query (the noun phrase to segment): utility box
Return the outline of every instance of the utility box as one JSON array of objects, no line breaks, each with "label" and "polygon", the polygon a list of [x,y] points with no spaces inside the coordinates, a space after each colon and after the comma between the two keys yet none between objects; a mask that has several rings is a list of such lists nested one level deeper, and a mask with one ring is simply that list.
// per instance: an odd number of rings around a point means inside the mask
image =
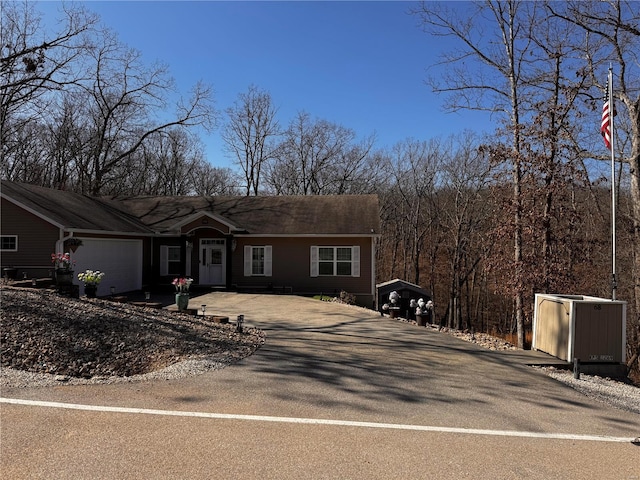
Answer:
[{"label": "utility box", "polygon": [[535,294],[532,349],[542,351],[568,362],[578,359],[582,363],[611,363],[620,364],[625,362],[626,352],[626,302],[588,296]]}]

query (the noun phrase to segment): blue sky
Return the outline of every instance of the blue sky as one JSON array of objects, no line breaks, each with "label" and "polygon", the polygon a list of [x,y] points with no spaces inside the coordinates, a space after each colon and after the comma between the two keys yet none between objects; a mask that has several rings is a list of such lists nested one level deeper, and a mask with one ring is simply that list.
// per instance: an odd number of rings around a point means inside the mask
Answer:
[{"label": "blue sky", "polygon": [[[352,128],[360,138],[376,133],[376,148],[385,148],[409,137],[422,140],[457,133],[467,129],[482,131],[488,126],[488,115],[470,112],[446,114],[441,110],[443,99],[432,93],[424,82],[427,68],[437,62],[439,53],[448,46],[422,32],[417,24],[418,18],[407,13],[413,2],[395,1],[314,2],[306,1],[273,2],[269,1],[182,1],[88,1],[85,6],[100,15],[104,25],[115,31],[122,42],[140,51],[148,64],[158,61],[167,64],[181,91],[186,93],[199,79],[213,86],[217,110],[224,111],[252,84],[271,93],[280,124],[285,127],[298,111]],[[230,159],[224,158],[219,128],[213,134],[202,133],[208,159],[214,166],[230,166]],[[42,4],[48,12],[57,2]]]}]

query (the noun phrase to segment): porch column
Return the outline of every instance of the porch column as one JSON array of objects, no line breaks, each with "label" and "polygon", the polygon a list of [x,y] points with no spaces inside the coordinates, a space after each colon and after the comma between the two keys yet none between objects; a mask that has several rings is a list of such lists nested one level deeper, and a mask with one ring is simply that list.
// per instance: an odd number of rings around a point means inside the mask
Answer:
[{"label": "porch column", "polygon": [[187,259],[187,239],[186,235],[180,235],[180,261],[182,268],[182,276],[186,276],[187,265],[186,262],[191,259]]}]

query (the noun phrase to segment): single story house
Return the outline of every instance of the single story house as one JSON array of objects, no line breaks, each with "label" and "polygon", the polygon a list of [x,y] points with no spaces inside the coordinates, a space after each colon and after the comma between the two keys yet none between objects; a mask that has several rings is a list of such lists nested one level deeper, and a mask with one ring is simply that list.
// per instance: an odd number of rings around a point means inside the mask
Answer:
[{"label": "single story house", "polygon": [[117,293],[146,289],[154,290],[169,285],[178,275],[194,278],[194,285],[233,290],[272,291],[305,295],[324,293],[337,294],[343,290],[355,295],[359,304],[372,306],[375,294],[375,242],[380,233],[378,199],[375,195],[215,197],[187,196],[144,196],[124,198],[95,197],[14,182],[1,181],[1,265],[16,269],[20,279],[25,273],[27,278],[48,275],[54,267],[49,262],[53,252],[67,252],[70,238],[82,239],[82,245],[71,255],[76,273],[89,269],[106,272],[97,295],[108,295],[112,288]]}]

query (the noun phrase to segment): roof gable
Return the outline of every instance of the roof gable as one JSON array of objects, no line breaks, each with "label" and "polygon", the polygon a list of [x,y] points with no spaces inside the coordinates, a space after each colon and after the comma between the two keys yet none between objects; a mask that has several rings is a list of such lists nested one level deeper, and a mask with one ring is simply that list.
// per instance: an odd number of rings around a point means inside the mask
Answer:
[{"label": "roof gable", "polygon": [[175,224],[172,228],[175,231],[179,231],[182,233],[187,233],[198,228],[214,228],[219,230],[223,233],[228,234],[239,229],[227,220],[217,215],[207,212],[198,212],[185,219]]},{"label": "roof gable", "polygon": [[144,234],[152,233],[150,229],[136,219],[121,210],[119,206],[100,199],[79,194],[21,183],[2,181],[2,196],[8,200],[57,227],[70,231],[102,231],[123,233]]}]

